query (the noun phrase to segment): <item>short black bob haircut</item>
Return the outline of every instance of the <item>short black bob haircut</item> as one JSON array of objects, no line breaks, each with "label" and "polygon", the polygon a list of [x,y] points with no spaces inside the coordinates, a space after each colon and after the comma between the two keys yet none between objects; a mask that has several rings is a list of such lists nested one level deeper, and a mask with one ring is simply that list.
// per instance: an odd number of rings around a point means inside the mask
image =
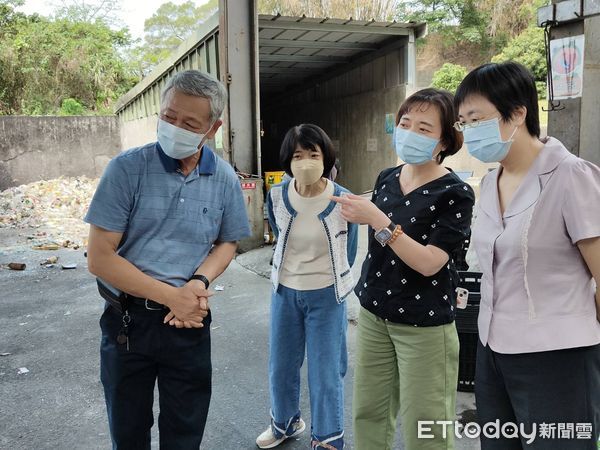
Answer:
[{"label": "short black bob haircut", "polygon": [[441,134],[440,141],[444,149],[437,155],[436,160],[438,164],[442,163],[445,157],[456,154],[462,146],[463,142],[463,138],[462,133],[458,132],[454,127],[457,115],[454,105],[452,93],[444,90],[433,88],[426,88],[416,92],[410,96],[402,103],[396,116],[396,126],[398,126],[403,115],[414,109],[421,111],[425,111],[432,106],[436,108],[439,116],[441,127]]},{"label": "short black bob haircut", "polygon": [[324,170],[322,176],[327,176],[330,172],[336,161],[336,154],[331,140],[325,132],[319,126],[312,124],[300,124],[289,129],[284,138],[280,150],[280,163],[287,174],[293,177],[291,170],[291,163],[294,153],[298,147],[307,150],[316,150],[320,149],[323,155]]},{"label": "short black bob haircut", "polygon": [[530,135],[539,138],[540,134],[540,129],[538,105],[538,97],[534,78],[530,71],[522,65],[512,61],[500,63],[487,63],[476,68],[467,75],[460,84],[455,95],[456,110],[470,95],[480,95],[485,98],[495,106],[504,121],[510,120],[516,109],[523,106],[527,109],[525,124]]}]

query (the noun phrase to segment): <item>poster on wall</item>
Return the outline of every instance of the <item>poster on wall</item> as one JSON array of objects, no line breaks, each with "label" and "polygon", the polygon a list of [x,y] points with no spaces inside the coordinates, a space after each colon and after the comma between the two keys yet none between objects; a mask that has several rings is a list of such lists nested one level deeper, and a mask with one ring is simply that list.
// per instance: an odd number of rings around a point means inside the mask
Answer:
[{"label": "poster on wall", "polygon": [[368,139],[367,140],[367,144],[366,151],[369,152],[377,152],[378,142],[379,141],[375,138],[370,138]]},{"label": "poster on wall", "polygon": [[386,134],[393,134],[395,126],[395,118],[394,114],[389,113],[385,115],[385,130]]},{"label": "poster on wall", "polygon": [[582,93],[583,79],[584,47],[584,35],[579,35],[558,39],[550,40],[550,51],[552,64],[551,69],[551,73],[553,86],[554,98],[556,100],[581,97]]}]

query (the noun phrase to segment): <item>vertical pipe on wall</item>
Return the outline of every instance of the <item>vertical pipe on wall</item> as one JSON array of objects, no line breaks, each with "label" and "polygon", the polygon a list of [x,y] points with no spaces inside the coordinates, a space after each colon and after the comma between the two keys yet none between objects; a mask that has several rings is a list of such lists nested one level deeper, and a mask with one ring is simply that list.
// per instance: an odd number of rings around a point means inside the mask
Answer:
[{"label": "vertical pipe on wall", "polygon": [[406,97],[407,97],[416,91],[416,52],[415,31],[411,28],[409,33],[408,40],[406,47],[406,56],[405,60],[406,64],[404,66],[406,71],[405,75],[406,85]]}]

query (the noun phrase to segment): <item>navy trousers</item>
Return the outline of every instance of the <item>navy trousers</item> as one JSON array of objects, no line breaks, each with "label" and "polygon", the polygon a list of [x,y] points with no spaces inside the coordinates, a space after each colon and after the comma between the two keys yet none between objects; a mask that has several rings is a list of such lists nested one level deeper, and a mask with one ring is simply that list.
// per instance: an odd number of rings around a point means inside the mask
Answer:
[{"label": "navy trousers", "polygon": [[110,306],[106,308],[100,320],[102,333],[101,348],[101,379],[104,389],[111,436],[114,450],[150,450],[150,431],[154,422],[153,409],[153,397],[155,384],[158,379],[159,405],[160,410],[158,419],[160,448],[166,450],[198,450],[202,439],[211,397],[211,384],[210,313],[204,320],[204,327],[199,329],[179,329],[163,323],[167,310],[148,310],[142,306],[133,305],[129,310],[132,322],[129,328],[129,351],[126,345],[117,343],[117,336],[122,325],[122,315]]},{"label": "navy trousers", "polygon": [[[500,424],[513,423],[524,426],[527,433],[532,433],[533,426],[537,427],[537,438],[532,442],[526,443],[527,439],[486,437],[482,433],[481,450],[520,450],[524,449],[547,450],[596,450],[600,427],[600,344],[595,346],[524,354],[498,354],[480,342],[477,353],[475,391],[478,418],[481,426],[499,420]],[[514,435],[511,430],[507,435]]]}]

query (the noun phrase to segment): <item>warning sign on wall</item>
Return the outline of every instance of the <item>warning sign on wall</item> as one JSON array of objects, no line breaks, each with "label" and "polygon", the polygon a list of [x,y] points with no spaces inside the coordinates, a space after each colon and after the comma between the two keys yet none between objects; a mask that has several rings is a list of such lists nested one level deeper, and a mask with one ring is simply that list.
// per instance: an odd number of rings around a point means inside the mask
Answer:
[{"label": "warning sign on wall", "polygon": [[366,151],[369,152],[377,152],[378,142],[378,140],[374,138],[370,138],[368,139],[367,140],[367,144]]},{"label": "warning sign on wall", "polygon": [[245,190],[256,189],[256,182],[241,182],[242,189]]},{"label": "warning sign on wall", "polygon": [[584,35],[580,35],[552,40],[550,42],[550,51],[552,63],[551,72],[554,95],[554,99],[558,100],[563,99],[581,97],[582,93],[583,79],[584,45]]}]

